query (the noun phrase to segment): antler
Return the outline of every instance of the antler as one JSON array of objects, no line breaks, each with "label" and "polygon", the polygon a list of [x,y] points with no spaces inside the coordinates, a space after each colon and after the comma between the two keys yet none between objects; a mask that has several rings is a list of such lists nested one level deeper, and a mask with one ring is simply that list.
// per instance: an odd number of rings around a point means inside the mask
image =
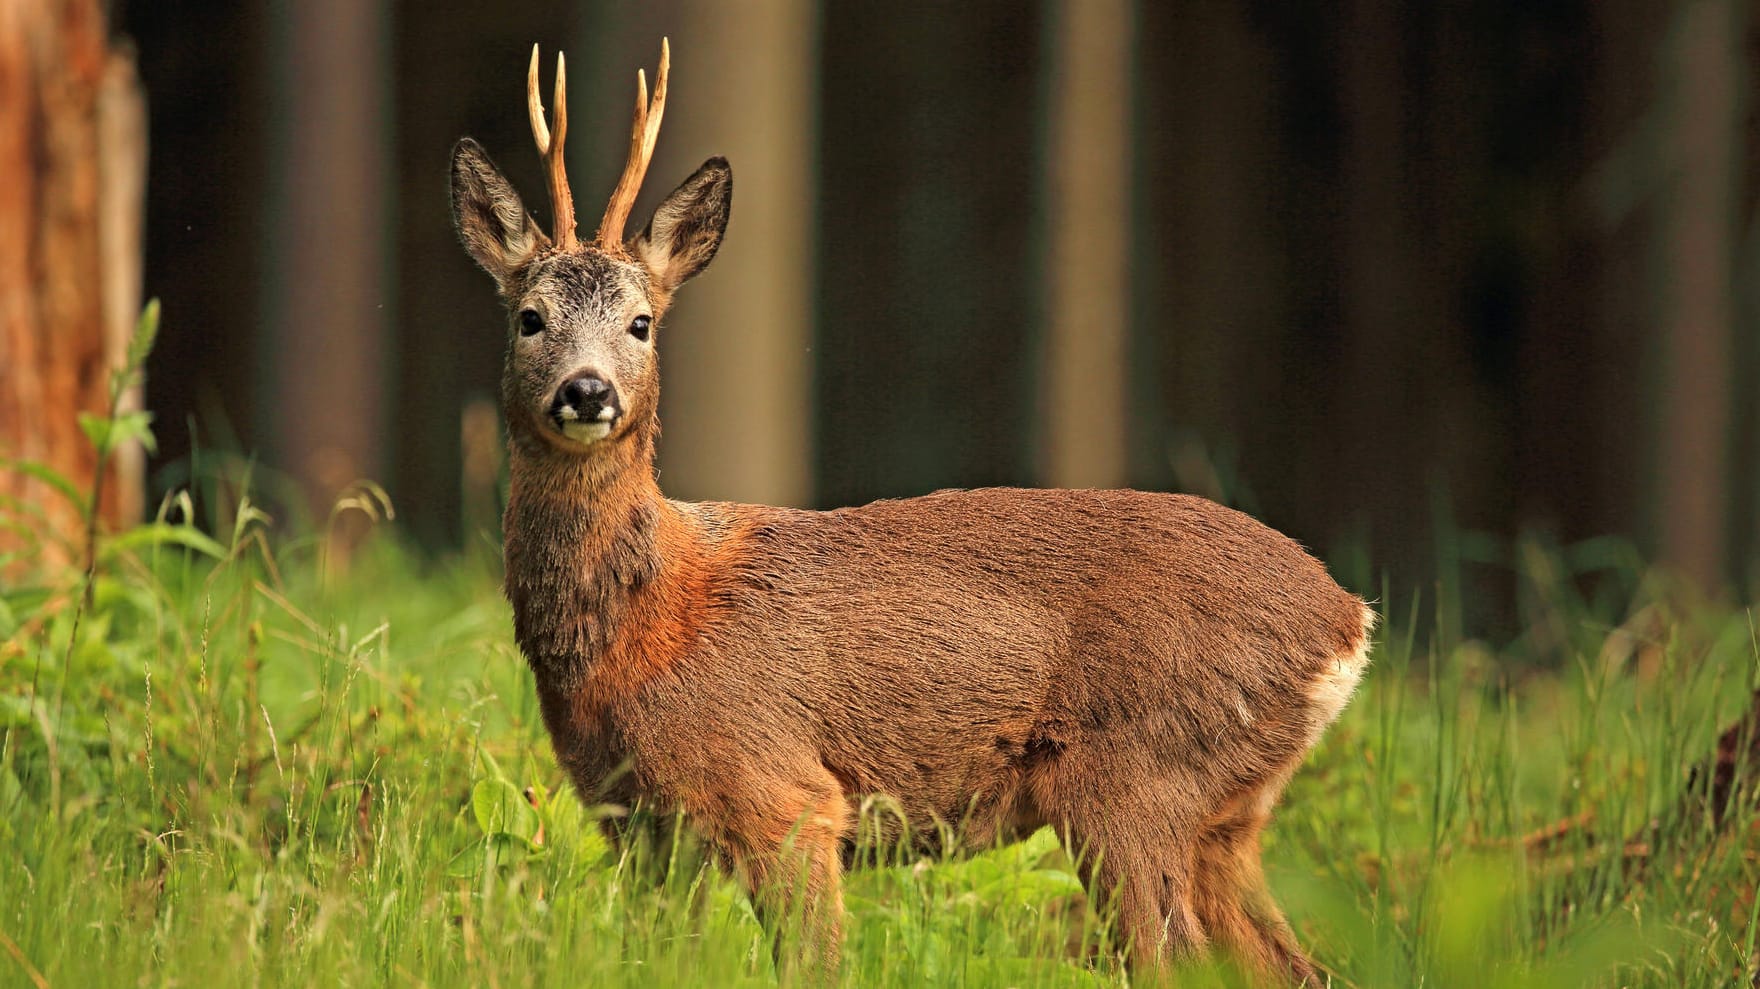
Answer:
[{"label": "antler", "polygon": [[566,176],[563,150],[567,126],[565,87],[565,64],[563,54],[558,52],[553,101],[555,120],[554,133],[547,127],[539,93],[539,46],[534,44],[528,75],[528,107],[531,126],[538,151],[545,164],[553,216],[553,237],[557,248],[565,251],[575,249],[578,244],[572,197]]},{"label": "antler", "polygon": [[664,110],[669,74],[669,43],[664,37],[653,97],[649,102],[644,72],[638,69],[638,88],[628,156],[624,170],[608,204],[595,238],[596,245],[602,250],[615,253],[623,252],[623,230],[640,188],[654,149]]}]

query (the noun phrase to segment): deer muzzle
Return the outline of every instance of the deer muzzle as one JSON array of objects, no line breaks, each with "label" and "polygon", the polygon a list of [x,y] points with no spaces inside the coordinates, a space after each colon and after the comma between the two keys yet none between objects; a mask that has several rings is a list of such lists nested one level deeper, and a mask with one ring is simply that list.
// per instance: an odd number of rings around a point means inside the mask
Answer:
[{"label": "deer muzzle", "polygon": [[552,401],[550,414],[558,429],[569,439],[582,443],[593,443],[609,435],[623,411],[615,386],[595,372],[586,371],[564,383],[557,391]]}]

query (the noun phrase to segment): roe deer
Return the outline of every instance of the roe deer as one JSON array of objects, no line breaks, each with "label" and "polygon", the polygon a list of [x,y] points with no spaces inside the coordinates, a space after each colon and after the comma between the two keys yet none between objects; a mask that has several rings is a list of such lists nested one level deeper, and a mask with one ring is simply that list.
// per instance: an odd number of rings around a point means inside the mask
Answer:
[{"label": "roe deer", "polygon": [[655,479],[658,340],[674,291],[714,258],[729,218],[732,176],[726,160],[713,157],[662,201],[645,229],[626,240],[623,229],[652,153],[666,99],[668,54],[665,44],[651,102],[641,73],[627,164],[592,242],[578,243],[562,153],[566,127],[563,59],[558,58],[551,130],[538,97],[536,47],[527,78],[531,126],[547,171],[554,229],[546,236],[477,142],[463,138],[452,152],[453,217],[466,250],[495,279],[510,316],[502,393],[512,472],[505,522],[505,588],[555,751],[581,797],[675,811],[748,883],[761,910],[801,909],[816,963],[835,966],[840,935],[842,851],[854,837],[853,802],[884,794],[920,834],[957,821],[976,845],[1052,825],[1078,850],[1092,896],[1112,908],[1137,966],[1196,953],[1212,941],[1260,969],[1303,983],[1316,975],[1268,892],[1259,866],[1259,833],[1292,772],[1347,702],[1366,664],[1374,613],[1292,540],[1241,513],[1195,497],[1127,491],[996,489],[946,492],[825,512],[664,498]]}]

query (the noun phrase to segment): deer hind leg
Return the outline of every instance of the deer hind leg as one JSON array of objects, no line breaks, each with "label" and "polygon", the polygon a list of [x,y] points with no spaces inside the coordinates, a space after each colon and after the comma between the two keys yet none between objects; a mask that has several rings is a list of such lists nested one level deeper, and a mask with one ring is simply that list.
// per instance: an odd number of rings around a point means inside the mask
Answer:
[{"label": "deer hind leg", "polygon": [[1328,662],[1308,686],[1306,710],[1309,726],[1307,744],[1287,756],[1284,766],[1211,817],[1203,831],[1197,854],[1197,887],[1201,892],[1195,904],[1202,925],[1219,944],[1262,973],[1285,977],[1296,985],[1320,985],[1316,968],[1297,943],[1293,931],[1270,894],[1261,865],[1260,834],[1282,792],[1305,754],[1347,705],[1368,663],[1375,614],[1363,609],[1363,634],[1351,647]]},{"label": "deer hind leg", "polygon": [[1206,939],[1191,902],[1192,865],[1188,848],[1171,857],[1165,849],[1148,849],[1124,839],[1088,838],[1092,831],[1073,826],[1070,831],[1073,847],[1089,849],[1081,853],[1083,878],[1094,903],[1113,918],[1116,941],[1126,948],[1133,968],[1145,972],[1161,968],[1167,962],[1192,957],[1202,952]]},{"label": "deer hind leg", "polygon": [[1285,979],[1298,986],[1321,984],[1315,968],[1297,943],[1291,927],[1272,898],[1261,867],[1259,837],[1271,809],[1291,774],[1287,771],[1235,803],[1208,824],[1201,837],[1196,853],[1194,908],[1201,925],[1217,945],[1262,974]]},{"label": "deer hind leg", "polygon": [[1198,818],[1170,795],[1173,788],[1144,783],[1132,791],[1120,792],[1119,781],[1133,779],[1133,770],[1099,767],[1091,772],[1074,772],[1066,764],[1052,780],[1041,780],[1039,805],[1064,834],[1077,858],[1093,904],[1114,919],[1117,942],[1128,947],[1132,967],[1144,973],[1158,970],[1167,962],[1195,956],[1203,951],[1207,939],[1192,906],[1196,839]]}]

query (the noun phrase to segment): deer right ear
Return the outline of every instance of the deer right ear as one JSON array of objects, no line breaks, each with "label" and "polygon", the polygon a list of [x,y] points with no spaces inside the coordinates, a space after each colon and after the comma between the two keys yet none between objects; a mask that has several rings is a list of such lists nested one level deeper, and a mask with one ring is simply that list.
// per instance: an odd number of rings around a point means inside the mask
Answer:
[{"label": "deer right ear", "polygon": [[550,242],[525,209],[517,193],[498,170],[480,145],[469,137],[459,141],[453,150],[451,176],[451,199],[455,226],[468,253],[505,290],[515,272]]}]

